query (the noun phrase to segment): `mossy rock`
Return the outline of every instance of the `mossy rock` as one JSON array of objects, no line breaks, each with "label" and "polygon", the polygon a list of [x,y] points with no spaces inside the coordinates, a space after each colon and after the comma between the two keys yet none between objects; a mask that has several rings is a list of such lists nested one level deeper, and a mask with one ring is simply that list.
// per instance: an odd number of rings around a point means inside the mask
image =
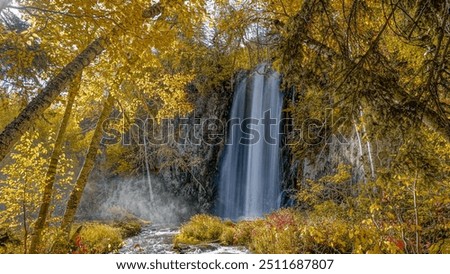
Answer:
[{"label": "mossy rock", "polygon": [[122,221],[117,221],[113,223],[113,227],[119,228],[121,232],[121,234],[123,238],[127,238],[135,236],[139,234],[142,230],[142,222],[141,222],[137,220],[120,220]]}]

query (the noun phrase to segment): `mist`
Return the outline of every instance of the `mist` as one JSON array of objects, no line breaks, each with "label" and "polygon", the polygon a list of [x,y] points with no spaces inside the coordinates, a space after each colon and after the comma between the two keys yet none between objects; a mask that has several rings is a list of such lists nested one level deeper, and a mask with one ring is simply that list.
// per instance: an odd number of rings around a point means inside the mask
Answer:
[{"label": "mist", "polygon": [[[178,224],[186,220],[191,216],[196,213],[193,205],[187,198],[181,195],[177,195],[175,191],[168,189],[160,179],[152,176],[151,180],[153,196],[150,192],[149,184],[147,179],[115,179],[102,182],[92,182],[91,187],[87,187],[83,204],[81,215],[97,219],[113,219],[118,220],[132,216],[148,221],[154,224]],[[98,197],[94,199],[95,206],[89,204],[94,197]]]}]

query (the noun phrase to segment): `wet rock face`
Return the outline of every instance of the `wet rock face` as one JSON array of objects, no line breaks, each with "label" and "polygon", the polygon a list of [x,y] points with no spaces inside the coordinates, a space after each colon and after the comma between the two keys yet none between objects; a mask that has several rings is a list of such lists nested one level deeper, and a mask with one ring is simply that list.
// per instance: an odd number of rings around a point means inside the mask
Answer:
[{"label": "wet rock face", "polygon": [[194,211],[188,214],[209,212],[213,206],[215,197],[215,184],[220,158],[224,145],[226,130],[226,124],[233,95],[230,85],[226,84],[213,92],[202,94],[198,92],[192,92],[190,96],[192,100],[194,109],[192,113],[187,117],[173,119],[171,123],[174,130],[173,139],[163,146],[153,148],[152,155],[156,155],[151,159],[159,167],[156,175],[167,190],[177,196],[185,199],[194,207]]}]

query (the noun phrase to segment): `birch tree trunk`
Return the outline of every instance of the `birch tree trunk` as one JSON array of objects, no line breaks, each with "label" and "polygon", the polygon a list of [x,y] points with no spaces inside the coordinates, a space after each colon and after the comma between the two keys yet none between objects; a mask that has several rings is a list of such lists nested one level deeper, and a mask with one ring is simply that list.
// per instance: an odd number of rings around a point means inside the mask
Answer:
[{"label": "birch tree trunk", "polygon": [[58,167],[59,158],[62,152],[64,138],[71,114],[74,102],[80,88],[81,82],[81,73],[77,76],[69,90],[67,102],[64,114],[58,132],[50,159],[49,166],[46,173],[45,184],[42,201],[37,220],[34,227],[34,232],[31,241],[29,253],[38,253],[39,246],[41,242],[41,236],[46,223],[52,198],[52,195]]},{"label": "birch tree trunk", "polygon": [[69,197],[64,215],[62,221],[61,228],[64,236],[66,240],[69,235],[75,216],[79,204],[90,174],[94,166],[96,158],[100,144],[103,134],[103,124],[109,116],[112,110],[113,106],[114,99],[110,94],[104,104],[103,109],[97,123],[86,157],[83,166],[77,179],[77,181]]},{"label": "birch tree trunk", "polygon": [[93,42],[59,72],[54,78],[49,81],[47,85],[21,112],[3,131],[0,135],[0,162],[4,159],[10,150],[20,138],[30,127],[33,123],[53,102],[68,85],[70,83],[74,80],[76,76],[98,56],[104,51],[110,40],[104,37],[100,37]]}]

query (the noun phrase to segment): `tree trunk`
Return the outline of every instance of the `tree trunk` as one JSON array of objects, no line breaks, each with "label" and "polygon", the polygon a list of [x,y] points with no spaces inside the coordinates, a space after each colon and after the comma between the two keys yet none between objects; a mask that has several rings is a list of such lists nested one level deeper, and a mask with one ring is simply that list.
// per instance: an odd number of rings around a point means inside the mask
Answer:
[{"label": "tree trunk", "polygon": [[84,163],[77,180],[76,184],[71,193],[69,198],[63,218],[61,226],[62,231],[64,239],[62,240],[68,240],[73,221],[85,187],[87,183],[90,174],[94,166],[98,150],[100,146],[100,142],[102,138],[103,132],[103,124],[110,114],[112,110],[114,98],[110,94],[109,96],[105,103],[102,111],[97,123]]},{"label": "tree trunk", "polygon": [[21,112],[4,130],[0,135],[0,162],[4,159],[12,147],[29,128],[32,124],[52,103],[74,78],[100,54],[102,53],[110,41],[104,37],[100,37],[93,42],[59,72],[54,78],[49,81],[47,85]]},{"label": "tree trunk", "polygon": [[29,253],[38,253],[38,249],[41,241],[41,235],[46,223],[51,202],[55,179],[57,172],[59,158],[62,152],[62,148],[65,134],[71,114],[74,102],[80,88],[81,82],[81,72],[74,81],[69,91],[66,107],[58,132],[50,159],[50,163],[46,173],[44,191],[38,217],[34,227],[34,233],[31,240],[30,249]]},{"label": "tree trunk", "polygon": [[[57,97],[75,77],[99,55],[103,52],[110,42],[109,36],[101,36],[95,40],[88,46],[83,51],[61,70],[61,72],[49,81],[47,85],[21,112],[3,131],[0,135],[0,162],[4,159],[13,146],[30,127],[35,119],[42,114],[52,103]],[[150,7],[143,11],[142,18],[152,18],[163,12],[163,6],[159,3],[150,6]],[[112,32],[114,34],[121,28],[115,27]]]}]

